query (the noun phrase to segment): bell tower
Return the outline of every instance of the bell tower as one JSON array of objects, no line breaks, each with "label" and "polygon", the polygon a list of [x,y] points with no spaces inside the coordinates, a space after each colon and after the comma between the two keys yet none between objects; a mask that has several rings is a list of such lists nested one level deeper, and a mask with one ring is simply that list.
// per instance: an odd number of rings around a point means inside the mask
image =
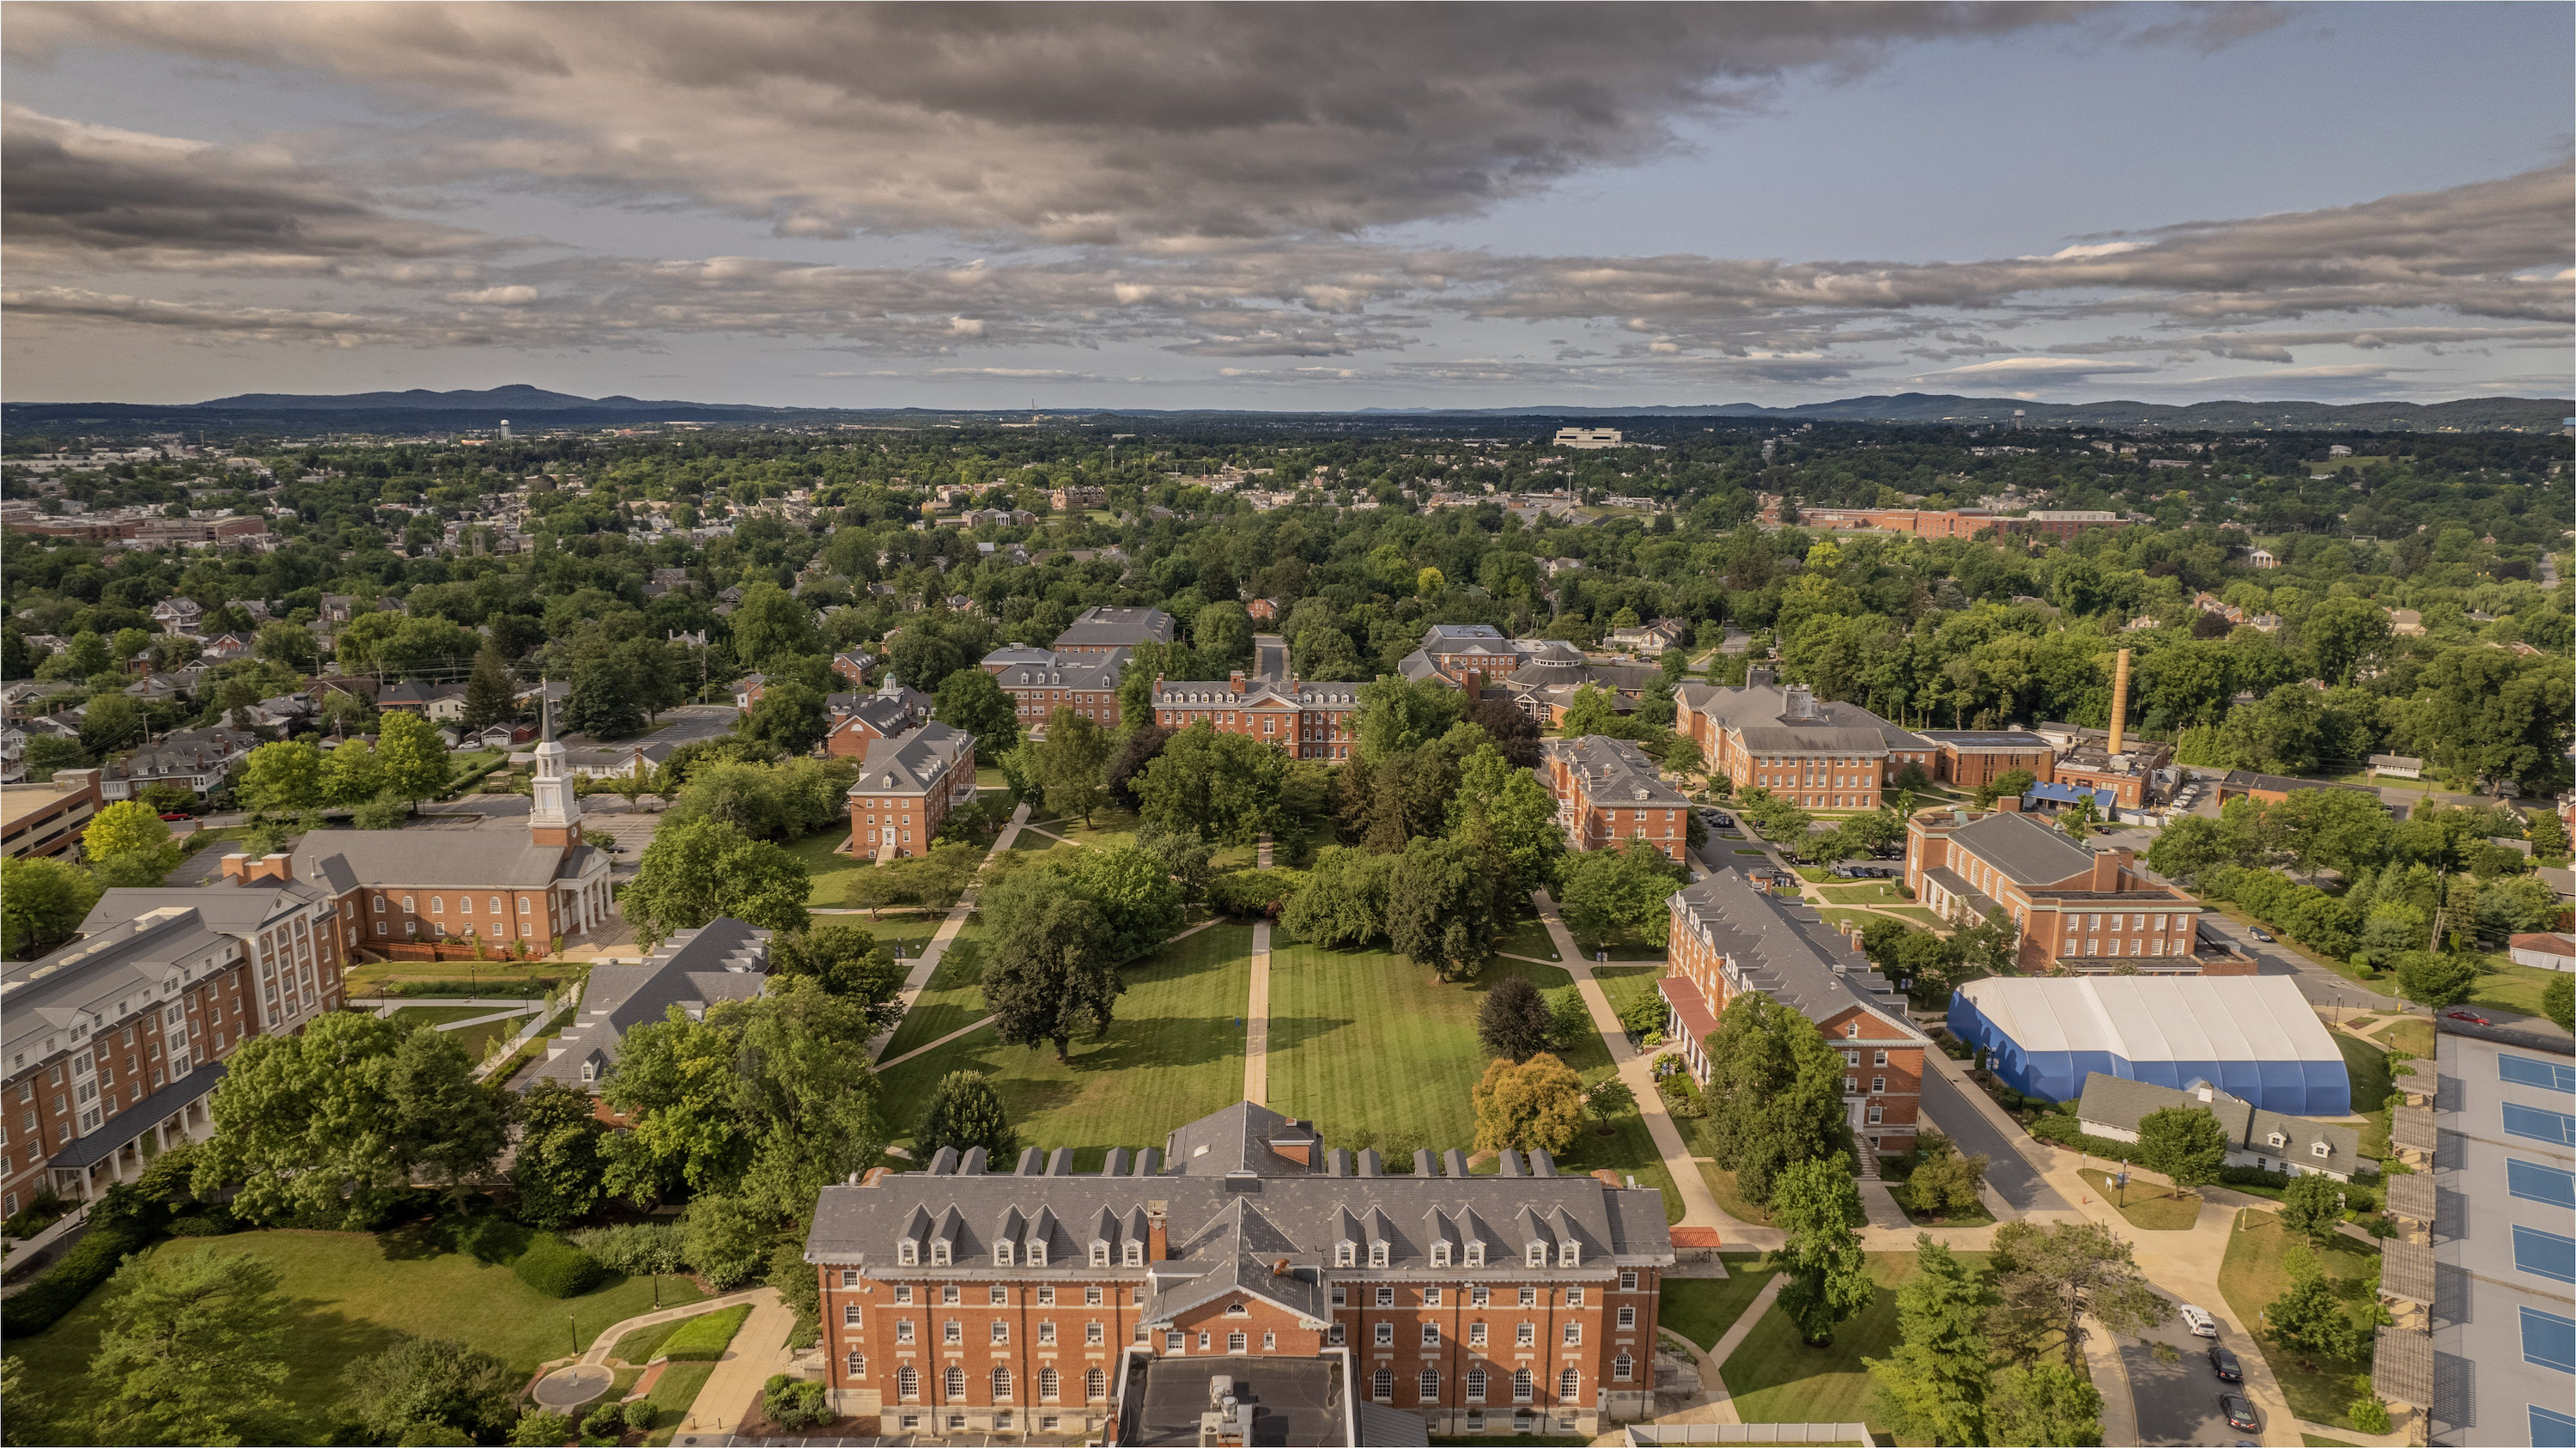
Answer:
[{"label": "bell tower", "polygon": [[567,850],[581,842],[580,808],[564,766],[566,749],[552,737],[551,700],[541,683],[541,739],[534,752],[531,823],[533,843]]}]

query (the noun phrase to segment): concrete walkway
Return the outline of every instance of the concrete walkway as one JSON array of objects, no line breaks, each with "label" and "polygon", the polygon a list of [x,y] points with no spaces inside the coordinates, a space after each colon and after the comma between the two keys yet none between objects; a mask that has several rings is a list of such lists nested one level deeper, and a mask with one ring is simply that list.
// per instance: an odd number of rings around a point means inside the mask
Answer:
[{"label": "concrete walkway", "polygon": [[[1266,921],[1255,924],[1253,932],[1245,1059],[1244,1099],[1256,1105],[1266,1105],[1267,1049],[1267,1027],[1271,958],[1271,925]],[[1261,851],[1267,856],[1268,847],[1266,838]]]},{"label": "concrete walkway", "polygon": [[1745,1224],[1722,1211],[1701,1175],[1680,1133],[1665,1109],[1652,1076],[1650,1057],[1629,1048],[1627,1036],[1589,964],[1581,960],[1572,937],[1547,891],[1537,890],[1531,896],[1550,938],[1570,973],[1623,1081],[1635,1095],[1641,1114],[1685,1209],[1680,1225],[1717,1230],[1728,1247],[1774,1248],[1785,1238],[1778,1230]]},{"label": "concrete walkway", "polygon": [[791,1356],[787,1344],[795,1313],[781,1301],[775,1289],[763,1288],[741,1296],[752,1302],[752,1310],[691,1407],[687,1421],[674,1440],[676,1444],[705,1444],[723,1441],[741,1426],[746,1410],[752,1408],[768,1378],[787,1369]]},{"label": "concrete walkway", "polygon": [[2113,1335],[2097,1320],[2088,1316],[2081,1320],[2084,1333],[2082,1344],[2088,1372],[2103,1401],[2100,1420],[2103,1444],[2131,1444],[2141,1442],[2132,1383]]},{"label": "concrete walkway", "polygon": [[583,1364],[597,1366],[611,1362],[613,1349],[626,1335],[643,1328],[693,1317],[754,1301],[773,1289],[754,1289],[702,1300],[681,1306],[656,1310],[614,1323],[600,1333],[591,1347],[578,1361]]},{"label": "concrete walkway", "polygon": [[[972,915],[980,892],[971,884],[934,934],[906,979],[898,995],[904,1012],[908,1012],[930,982],[946,952]],[[1019,831],[1027,825],[1030,809],[1027,800],[1020,803],[990,849],[984,863],[988,867],[1014,847]],[[881,1057],[901,1021],[901,1014],[868,1046],[871,1065]]]}]

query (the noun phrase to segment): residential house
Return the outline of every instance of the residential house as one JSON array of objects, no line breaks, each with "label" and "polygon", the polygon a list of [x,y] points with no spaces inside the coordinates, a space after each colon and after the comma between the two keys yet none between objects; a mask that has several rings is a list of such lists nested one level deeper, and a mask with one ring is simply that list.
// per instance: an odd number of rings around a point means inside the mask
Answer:
[{"label": "residential house", "polygon": [[2084,1132],[2112,1140],[2137,1143],[2143,1118],[2157,1111],[2177,1108],[2208,1110],[2227,1134],[2225,1166],[2323,1176],[2348,1182],[2356,1170],[2376,1170],[2359,1152],[2360,1138],[2356,1128],[2262,1109],[2203,1080],[2179,1089],[2099,1072],[2088,1073],[2076,1115]]},{"label": "residential house", "polygon": [[702,1019],[712,1004],[757,998],[766,984],[770,932],[726,916],[704,926],[675,933],[639,964],[597,963],[586,978],[579,1017],[550,1043],[529,1084],[548,1080],[597,1094],[614,1071],[625,1034],[638,1025],[661,1023],[675,1005],[690,1019]]},{"label": "residential house", "polygon": [[1669,648],[1681,646],[1689,640],[1689,626],[1686,620],[1665,617],[1644,625],[1613,630],[1606,641],[1612,647],[1637,653],[1650,657],[1658,657]]},{"label": "residential house", "polygon": [[1328,1149],[1312,1126],[1245,1101],[1174,1130],[1159,1148],[1111,1148],[1096,1172],[1075,1173],[1070,1149],[1024,1151],[1013,1170],[975,1150],[941,1149],[916,1173],[880,1171],[822,1190],[805,1247],[821,1288],[821,1356],[835,1411],[876,1418],[891,1435],[1028,1433],[1122,1443],[1199,1442],[1210,1417],[1206,1441],[1400,1445],[1443,1435],[1514,1431],[1586,1436],[1653,1411],[1660,1281],[1677,1259],[1659,1193],[1557,1168],[1546,1152],[1499,1151],[1493,1173],[1470,1172],[1464,1149],[1418,1150],[1409,1173],[1390,1174],[1376,1150]]},{"label": "residential house", "polygon": [[151,610],[151,618],[166,633],[194,636],[200,631],[205,610],[195,601],[186,597],[174,596],[162,601]]},{"label": "residential house", "polygon": [[210,728],[174,731],[109,763],[101,770],[101,794],[109,804],[136,797],[153,785],[174,784],[202,796],[219,786],[235,766],[266,740],[252,730],[221,726]]},{"label": "residential house", "polygon": [[2526,932],[2513,934],[2509,940],[2509,958],[2514,964],[2562,972],[2576,972],[2576,935],[2560,932]]}]

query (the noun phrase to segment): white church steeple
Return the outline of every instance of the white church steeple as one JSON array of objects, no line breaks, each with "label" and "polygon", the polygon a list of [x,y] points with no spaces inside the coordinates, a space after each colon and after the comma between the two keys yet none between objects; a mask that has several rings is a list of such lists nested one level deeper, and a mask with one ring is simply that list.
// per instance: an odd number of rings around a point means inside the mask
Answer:
[{"label": "white church steeple", "polygon": [[546,685],[540,683],[541,718],[540,741],[534,751],[531,823],[535,843],[557,845],[567,849],[580,842],[580,807],[564,765],[567,750],[553,738],[551,722],[551,698]]}]

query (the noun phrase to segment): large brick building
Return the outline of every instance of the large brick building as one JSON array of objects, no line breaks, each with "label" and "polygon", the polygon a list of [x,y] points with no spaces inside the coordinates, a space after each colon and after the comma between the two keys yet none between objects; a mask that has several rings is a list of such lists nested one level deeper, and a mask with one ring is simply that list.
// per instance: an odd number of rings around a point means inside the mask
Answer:
[{"label": "large brick building", "polygon": [[2088,847],[2039,819],[2019,812],[2019,799],[2006,797],[1991,814],[1936,809],[1919,813],[1908,825],[1905,881],[1922,903],[1950,920],[1974,924],[2001,907],[2020,930],[2017,966],[2034,975],[2060,969],[2089,974],[2216,975],[2253,974],[2254,962],[2197,930],[2203,907],[2178,889],[2146,880],[2131,849]]},{"label": "large brick building", "polygon": [[1935,780],[1968,789],[1978,788],[2016,770],[2029,772],[2036,783],[2055,783],[2056,751],[2047,739],[2023,729],[1924,731],[1918,735],[1934,747],[1935,761],[1930,773]]},{"label": "large brick building", "polygon": [[868,747],[857,782],[848,791],[854,855],[881,860],[924,855],[951,810],[976,798],[976,756],[973,736],[935,720],[897,738],[876,740]]},{"label": "large brick building", "polygon": [[1919,1123],[1921,1085],[1928,1038],[1906,1015],[1905,999],[1849,942],[1801,907],[1791,907],[1754,888],[1735,870],[1721,869],[1670,897],[1669,972],[1658,984],[1670,1011],[1670,1031],[1695,1078],[1706,1085],[1714,1073],[1706,1042],[1719,1014],[1742,992],[1759,992],[1810,1019],[1844,1061],[1843,1097],[1864,1176],[1877,1175],[1876,1156],[1909,1151]]},{"label": "large brick building", "polygon": [[[1498,1174],[1470,1175],[1463,1151],[1417,1152],[1410,1173],[1389,1174],[1375,1151],[1327,1150],[1310,1125],[1244,1102],[1176,1130],[1160,1151],[1112,1149],[1098,1173],[1074,1173],[1070,1149],[1024,1151],[1014,1171],[944,1148],[921,1173],[880,1172],[821,1193],[805,1253],[820,1275],[827,1379],[839,1412],[879,1418],[884,1434],[1097,1434],[1110,1443],[1193,1441],[1215,1376],[1251,1387],[1251,1442],[1420,1442],[1422,1431],[1598,1433],[1604,1419],[1651,1412],[1659,1278],[1675,1259],[1659,1192],[1558,1173],[1545,1152],[1502,1152]],[[1326,1436],[1297,1422],[1299,1395],[1389,1415],[1358,1436]]]},{"label": "large brick building", "polygon": [[1356,741],[1358,683],[1303,683],[1290,669],[1287,643],[1277,635],[1255,637],[1255,666],[1253,672],[1234,671],[1226,681],[1156,681],[1153,694],[1156,724],[1176,730],[1203,723],[1218,731],[1262,739],[1301,759],[1347,761]]},{"label": "large brick building", "polygon": [[225,857],[219,883],[203,888],[109,890],[83,921],[79,938],[38,960],[10,966],[0,981],[0,1043],[8,1067],[0,1092],[0,1212],[15,1213],[43,1188],[69,1199],[89,1199],[114,1182],[133,1179],[160,1149],[212,1133],[209,1098],[224,1074],[223,1061],[250,1036],[296,1030],[341,1003],[345,928],[329,891],[296,879],[284,854],[257,859],[238,854]]},{"label": "large brick building", "polygon": [[1067,708],[1098,723],[1103,729],[1115,729],[1120,721],[1119,682],[1134,650],[1123,646],[1100,651],[1049,652],[1017,647],[995,650],[981,665],[1013,699],[1022,732],[1043,739],[1045,723],[1057,708]]},{"label": "large brick building", "polygon": [[1118,649],[1131,649],[1146,644],[1170,644],[1178,637],[1172,616],[1154,608],[1097,606],[1086,608],[1052,643],[1057,653],[1105,654]]},{"label": "large brick building", "polygon": [[1558,805],[1558,817],[1571,850],[1620,849],[1633,840],[1645,840],[1675,862],[1683,861],[1687,843],[1689,800],[1660,778],[1658,766],[1632,742],[1595,735],[1571,740],[1543,739],[1541,776]]},{"label": "large brick building", "polygon": [[873,693],[835,693],[825,696],[830,725],[823,745],[830,757],[864,757],[876,741],[898,737],[932,718],[934,703],[931,697],[897,683],[891,677]]},{"label": "large brick building", "polygon": [[1940,753],[1931,740],[1891,723],[1856,704],[1818,700],[1806,686],[1776,684],[1769,669],[1753,669],[1745,686],[1684,685],[1678,692],[1676,730],[1694,740],[1712,772],[1727,776],[1738,790],[1761,787],[1803,808],[1850,810],[1879,808],[1882,792],[1909,763],[1932,773]]}]

